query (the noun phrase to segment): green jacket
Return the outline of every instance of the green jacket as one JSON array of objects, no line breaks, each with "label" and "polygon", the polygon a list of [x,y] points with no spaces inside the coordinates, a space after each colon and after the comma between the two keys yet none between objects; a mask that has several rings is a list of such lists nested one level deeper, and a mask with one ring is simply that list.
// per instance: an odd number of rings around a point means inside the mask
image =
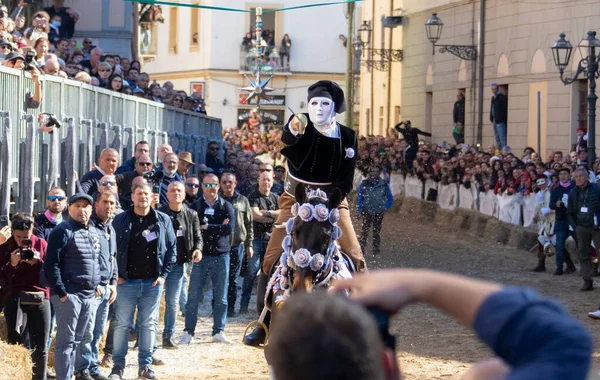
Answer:
[{"label": "green jacket", "polygon": [[236,221],[234,233],[232,235],[231,247],[243,244],[246,249],[247,248],[252,246],[253,237],[253,221],[251,208],[248,199],[244,196],[235,191],[233,196],[229,198],[221,195],[224,199],[231,203],[236,213]]}]

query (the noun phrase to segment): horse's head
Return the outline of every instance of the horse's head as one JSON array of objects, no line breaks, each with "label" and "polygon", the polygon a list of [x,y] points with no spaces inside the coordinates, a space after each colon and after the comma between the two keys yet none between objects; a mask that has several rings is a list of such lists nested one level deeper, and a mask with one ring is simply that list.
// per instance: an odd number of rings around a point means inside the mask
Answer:
[{"label": "horse's head", "polygon": [[333,265],[333,255],[335,251],[335,240],[340,236],[341,232],[337,224],[339,217],[338,207],[343,199],[340,189],[335,189],[329,197],[323,192],[319,190],[312,190],[308,195],[303,185],[299,184],[296,188],[295,195],[297,202],[292,211],[294,217],[289,220],[286,228],[288,235],[284,241],[284,257],[290,277],[292,291],[312,291],[313,287],[325,280]]}]

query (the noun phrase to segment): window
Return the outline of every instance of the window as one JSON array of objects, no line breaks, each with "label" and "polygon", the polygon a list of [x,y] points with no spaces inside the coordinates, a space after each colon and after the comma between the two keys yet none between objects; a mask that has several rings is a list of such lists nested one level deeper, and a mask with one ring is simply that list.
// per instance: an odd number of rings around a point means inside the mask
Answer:
[{"label": "window", "polygon": [[177,31],[178,23],[178,7],[171,7],[169,11],[169,44],[168,48],[170,54],[177,54],[177,45],[178,35]]},{"label": "window", "polygon": [[384,107],[382,106],[380,106],[379,113],[379,127],[378,134],[381,134],[381,130],[382,132],[384,128]]},{"label": "window", "polygon": [[199,51],[200,29],[199,27],[200,19],[199,9],[194,7],[191,11],[190,37],[190,51]]},{"label": "window", "polygon": [[394,121],[394,125],[398,124],[400,122],[401,118],[401,107],[399,106],[395,106]]}]

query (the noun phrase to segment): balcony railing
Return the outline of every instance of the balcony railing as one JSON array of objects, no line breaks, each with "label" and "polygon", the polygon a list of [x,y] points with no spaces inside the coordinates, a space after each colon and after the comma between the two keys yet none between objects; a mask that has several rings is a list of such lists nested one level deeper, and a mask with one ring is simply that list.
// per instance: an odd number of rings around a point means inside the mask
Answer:
[{"label": "balcony railing", "polygon": [[256,73],[260,65],[261,72],[287,75],[291,74],[289,55],[283,61],[275,48],[271,49],[265,48],[265,53],[259,58],[259,54],[256,48],[247,49],[244,45],[240,45],[240,72],[245,73]]}]

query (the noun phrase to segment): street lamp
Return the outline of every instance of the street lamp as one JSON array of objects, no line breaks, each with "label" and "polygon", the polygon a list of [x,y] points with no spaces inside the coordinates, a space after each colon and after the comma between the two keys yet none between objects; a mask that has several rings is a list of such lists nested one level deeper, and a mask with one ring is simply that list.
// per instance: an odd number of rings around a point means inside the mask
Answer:
[{"label": "street lamp", "polygon": [[583,58],[579,61],[576,73],[571,77],[564,77],[564,70],[569,64],[573,48],[569,41],[565,40],[565,34],[561,33],[558,40],[552,45],[552,51],[554,62],[560,73],[560,78],[564,85],[571,84],[577,80],[582,73],[588,82],[589,92],[587,97],[588,103],[588,164],[591,169],[595,160],[595,130],[596,108],[597,97],[596,92],[596,81],[600,76],[599,69],[600,57],[596,55],[596,48],[600,48],[600,40],[596,39],[596,31],[588,31],[587,36],[579,43],[578,48]]},{"label": "street lamp", "polygon": [[477,49],[475,45],[436,45],[436,43],[441,37],[443,26],[444,25],[441,19],[437,15],[437,13],[433,13],[425,24],[427,37],[433,46],[433,54],[435,54],[435,48],[438,47],[441,53],[450,53],[464,60],[476,61],[477,57]]},{"label": "street lamp", "polygon": [[[370,20],[364,20],[358,30],[360,34],[358,41],[353,42],[354,50],[357,51],[362,48],[362,54],[367,53],[368,57],[367,59],[362,61],[367,67],[382,71],[387,71],[390,67],[390,62],[399,62],[403,60],[403,49],[385,49],[384,42],[385,42],[385,38],[384,34],[385,28],[394,28],[398,26],[404,25],[404,16],[382,16],[381,43],[381,48],[377,49],[373,48],[371,43],[372,25]],[[379,60],[374,58],[375,55],[380,56]]]}]

